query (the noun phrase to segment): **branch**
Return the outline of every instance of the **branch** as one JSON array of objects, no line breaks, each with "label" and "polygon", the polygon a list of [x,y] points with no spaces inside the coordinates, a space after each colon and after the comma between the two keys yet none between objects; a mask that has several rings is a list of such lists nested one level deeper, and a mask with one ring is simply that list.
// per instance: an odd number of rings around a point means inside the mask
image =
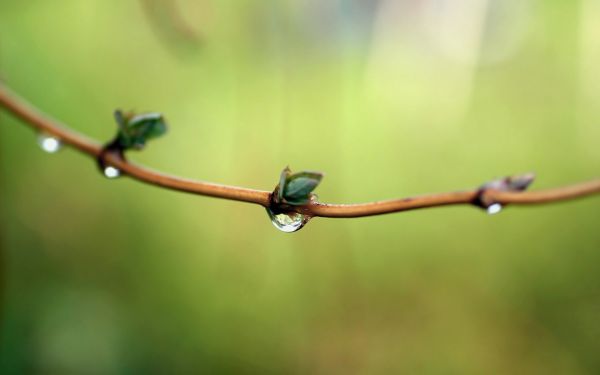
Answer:
[{"label": "branch", "polygon": [[0,105],[32,127],[43,133],[57,137],[62,143],[70,145],[78,150],[95,158],[102,156],[106,165],[111,165],[130,176],[140,181],[170,189],[196,194],[259,204],[266,207],[269,205],[269,198],[270,192],[191,180],[161,173],[135,164],[125,160],[112,153],[103,153],[103,146],[97,142],[68,128],[41,112],[4,86],[0,85]]},{"label": "branch", "polygon": [[481,206],[478,201],[483,195],[486,201],[491,202],[488,206],[494,204],[506,205],[511,204],[530,205],[557,202],[589,196],[600,193],[600,179],[593,180],[567,186],[543,190],[524,192],[502,191],[490,189],[483,191],[479,189],[474,190],[433,194],[401,199],[397,199],[359,204],[323,204],[319,203],[311,204],[305,212],[314,216],[346,218],[369,216],[440,206],[466,204]]},{"label": "branch", "polygon": [[[326,204],[313,201],[301,206],[291,206],[287,205],[276,207],[279,212],[296,212],[311,217],[321,217],[344,218],[370,216],[431,207],[466,204],[487,208],[493,205],[519,204],[523,205],[548,203],[574,199],[600,193],[600,179],[567,186],[529,192],[517,191],[522,189],[500,189],[496,182],[511,180],[506,178],[473,190],[426,195],[415,197],[357,204]],[[111,165],[133,178],[146,183],[169,189],[200,195],[258,204],[266,208],[274,208],[275,203],[271,192],[199,181],[169,175],[146,168],[128,161],[114,153],[103,153],[103,146],[97,142],[68,128],[41,112],[4,86],[0,85],[0,105],[9,112],[40,132],[57,137],[62,143],[70,145],[78,150],[95,158],[101,158],[106,165]]]}]

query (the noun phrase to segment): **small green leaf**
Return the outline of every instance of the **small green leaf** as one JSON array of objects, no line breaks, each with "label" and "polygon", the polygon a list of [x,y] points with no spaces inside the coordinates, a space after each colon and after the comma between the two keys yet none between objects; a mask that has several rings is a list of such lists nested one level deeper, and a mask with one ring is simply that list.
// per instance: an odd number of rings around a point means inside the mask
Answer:
[{"label": "small green leaf", "polygon": [[117,123],[120,131],[121,131],[125,130],[127,122],[127,121],[122,111],[118,109],[114,111],[114,116]]},{"label": "small green leaf", "polygon": [[117,136],[119,145],[123,150],[132,148],[141,149],[144,147],[146,142],[150,139],[156,138],[166,133],[167,129],[166,123],[162,115],[158,113],[147,113],[138,115],[128,114],[124,114],[118,109],[115,113],[115,118],[119,127],[119,131]]},{"label": "small green leaf", "polygon": [[285,187],[286,182],[291,173],[291,171],[287,165],[282,171],[280,175],[280,178],[278,187],[277,192],[278,200],[280,203],[283,199],[283,194]]},{"label": "small green leaf", "polygon": [[322,173],[314,172],[300,172],[287,177],[283,193],[284,199],[289,203],[299,205],[308,203],[310,200],[310,194],[320,183],[323,177]]},{"label": "small green leaf", "polygon": [[291,170],[287,167],[281,171],[279,182],[273,193],[274,195],[274,202],[278,204],[303,205],[310,203],[313,194],[310,193],[317,187],[323,178],[323,174],[319,172],[304,171],[302,172],[292,174]]},{"label": "small green leaf", "polygon": [[304,205],[309,203],[310,201],[310,193],[308,197],[296,199],[290,198],[286,198],[285,202],[288,204],[298,206]]}]

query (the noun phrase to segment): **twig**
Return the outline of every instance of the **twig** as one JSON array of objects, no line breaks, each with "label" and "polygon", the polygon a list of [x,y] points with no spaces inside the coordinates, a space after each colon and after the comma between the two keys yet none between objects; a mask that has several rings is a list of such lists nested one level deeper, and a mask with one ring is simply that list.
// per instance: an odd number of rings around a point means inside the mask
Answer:
[{"label": "twig", "polygon": [[[311,216],[341,218],[370,216],[430,207],[465,204],[481,206],[482,197],[485,201],[501,204],[540,204],[574,199],[600,193],[600,179],[595,179],[587,182],[544,190],[525,192],[502,191],[489,188],[482,188],[466,191],[435,194],[407,198],[357,204],[328,204],[313,202],[303,206],[287,207],[291,210]],[[140,181],[169,189],[195,194],[258,204],[267,208],[272,205],[271,192],[186,179],[151,170],[123,159],[114,154],[103,155],[105,163]],[[67,144],[95,158],[101,156],[102,145],[68,128],[41,112],[4,86],[0,84],[0,105],[30,126],[41,132],[57,137],[62,143]]]},{"label": "twig", "polygon": [[[120,158],[113,154],[108,153],[104,155],[106,165],[111,165],[130,176],[138,180],[170,189],[196,194],[260,204],[266,207],[269,203],[270,192],[191,180],[161,173],[135,164]],[[42,133],[55,136],[64,144],[69,144],[80,151],[96,158],[101,155],[103,148],[101,144],[64,126],[41,112],[4,86],[0,85],[0,104],[11,113]]]}]

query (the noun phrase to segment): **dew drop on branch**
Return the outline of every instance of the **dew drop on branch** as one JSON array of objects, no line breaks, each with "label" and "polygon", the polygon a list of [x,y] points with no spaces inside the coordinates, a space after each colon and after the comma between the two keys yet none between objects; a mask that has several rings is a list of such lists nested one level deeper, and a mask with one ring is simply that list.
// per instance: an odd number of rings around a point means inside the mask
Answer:
[{"label": "dew drop on branch", "polygon": [[497,203],[494,203],[487,207],[487,212],[489,215],[493,215],[498,213],[501,212],[502,208],[503,208],[501,204]]},{"label": "dew drop on branch", "polygon": [[58,152],[61,148],[62,144],[59,138],[50,135],[44,134],[40,134],[38,137],[38,144],[42,150],[48,153],[54,153]]},{"label": "dew drop on branch", "polygon": [[118,178],[121,174],[121,171],[118,169],[114,167],[110,166],[106,166],[103,171],[103,172],[105,176],[106,177],[110,179]]},{"label": "dew drop on branch", "polygon": [[291,233],[300,230],[308,221],[311,217],[296,212],[280,213],[276,214],[267,207],[267,212],[271,221],[276,228],[283,232],[287,233]]}]

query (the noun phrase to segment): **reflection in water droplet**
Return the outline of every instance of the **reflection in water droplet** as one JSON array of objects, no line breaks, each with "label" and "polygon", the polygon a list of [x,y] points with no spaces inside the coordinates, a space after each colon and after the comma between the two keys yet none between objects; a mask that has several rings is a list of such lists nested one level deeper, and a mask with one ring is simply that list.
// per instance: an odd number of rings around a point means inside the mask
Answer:
[{"label": "reflection in water droplet", "polygon": [[103,172],[104,172],[105,177],[112,179],[119,177],[121,174],[120,170],[111,166],[106,166]]},{"label": "reflection in water droplet", "polygon": [[54,153],[58,152],[61,148],[62,145],[60,139],[50,135],[42,134],[38,137],[38,144],[42,150],[48,153]]},{"label": "reflection in water droplet", "polygon": [[303,227],[308,221],[311,217],[296,212],[282,213],[276,214],[272,212],[268,207],[267,212],[274,226],[278,229],[283,232],[289,233],[297,231]]},{"label": "reflection in water droplet", "polygon": [[499,213],[502,209],[502,205],[498,203],[495,203],[487,207],[487,213],[491,215],[493,215]]}]

